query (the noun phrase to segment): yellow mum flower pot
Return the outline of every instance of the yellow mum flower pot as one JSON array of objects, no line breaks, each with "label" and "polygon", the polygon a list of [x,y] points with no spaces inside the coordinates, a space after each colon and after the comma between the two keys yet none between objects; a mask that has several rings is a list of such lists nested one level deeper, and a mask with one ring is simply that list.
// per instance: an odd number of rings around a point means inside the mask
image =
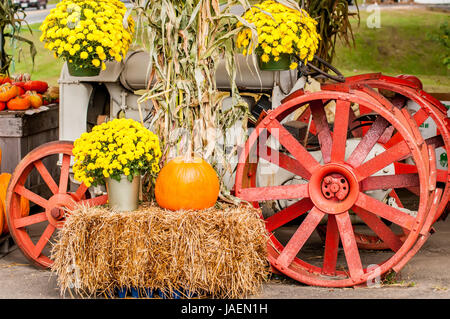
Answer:
[{"label": "yellow mum flower pot", "polygon": [[69,74],[72,76],[83,77],[99,76],[101,69],[101,67],[96,67],[92,66],[92,68],[80,67],[72,63],[67,62]]},{"label": "yellow mum flower pot", "polygon": [[258,57],[259,67],[261,70],[270,71],[279,71],[288,70],[290,69],[291,61],[291,55],[289,54],[280,54],[279,57],[278,61],[275,61],[274,57],[271,55],[269,55],[269,60],[266,62],[263,61],[262,54],[258,54]]}]

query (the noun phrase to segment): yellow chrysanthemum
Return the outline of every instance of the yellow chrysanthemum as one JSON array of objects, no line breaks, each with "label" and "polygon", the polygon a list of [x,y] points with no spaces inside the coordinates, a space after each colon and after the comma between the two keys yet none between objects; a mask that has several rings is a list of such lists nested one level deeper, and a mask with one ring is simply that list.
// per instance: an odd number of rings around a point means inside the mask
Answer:
[{"label": "yellow chrysanthemum", "polygon": [[91,68],[93,64],[104,68],[102,63],[92,62],[96,59],[103,61],[121,61],[128,51],[133,38],[135,20],[130,16],[127,20],[128,26],[126,30],[123,22],[127,7],[119,0],[100,0],[94,1],[86,0],[61,0],[50,12],[40,27],[42,34],[40,38],[46,48],[54,52],[56,57],[60,57],[67,61],[71,61],[82,68]]},{"label": "yellow chrysanthemum", "polygon": [[[255,5],[243,15],[244,19],[255,26],[258,34],[258,42],[256,47],[256,51],[262,58],[265,54],[274,57],[279,57],[281,54],[298,55],[303,62],[311,61],[318,48],[320,37],[316,29],[317,22],[309,16],[307,12],[303,10],[298,11],[272,0],[267,0],[263,2]],[[243,44],[253,44],[252,32],[249,28],[245,28],[237,34],[236,42],[238,48],[243,48],[243,55],[251,54],[250,48],[255,46],[248,46]],[[238,23],[238,27],[242,27],[242,23]],[[267,60],[266,56],[263,60]]]},{"label": "yellow chrysanthemum", "polygon": [[161,151],[158,137],[139,123],[130,119],[113,119],[115,120],[95,126],[91,132],[82,134],[74,143],[73,153],[75,157],[75,162],[73,166],[74,175],[75,179],[88,185],[102,183],[105,178],[118,178],[120,175],[131,176],[148,172],[155,176],[159,171],[159,161],[161,157]]}]

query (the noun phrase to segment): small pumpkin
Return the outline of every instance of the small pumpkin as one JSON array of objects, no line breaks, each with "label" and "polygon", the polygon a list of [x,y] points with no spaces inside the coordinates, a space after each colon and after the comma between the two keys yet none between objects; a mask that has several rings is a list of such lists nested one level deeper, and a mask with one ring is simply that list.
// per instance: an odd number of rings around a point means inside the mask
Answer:
[{"label": "small pumpkin", "polygon": [[18,95],[19,91],[17,87],[14,86],[9,83],[6,83],[0,86],[0,102],[7,102],[9,101]]},{"label": "small pumpkin", "polygon": [[48,83],[43,81],[28,81],[24,83],[23,88],[27,91],[35,91],[38,93],[44,93],[47,91],[48,87]]},{"label": "small pumpkin", "polygon": [[29,91],[25,94],[26,96],[30,102],[32,108],[36,109],[42,106],[43,104],[42,96],[34,91]]},{"label": "small pumpkin", "polygon": [[6,108],[6,104],[4,102],[0,102],[0,111],[2,111]]},{"label": "small pumpkin", "polygon": [[27,96],[17,96],[9,101],[7,104],[8,109],[18,111],[22,111],[27,110],[31,107],[31,103]]},{"label": "small pumpkin", "polygon": [[155,198],[160,207],[171,210],[200,210],[210,208],[216,203],[220,189],[220,183],[216,172],[210,164],[200,157],[195,157],[191,160],[187,160],[183,157],[177,157],[165,165],[160,172],[157,178],[155,186]]},{"label": "small pumpkin", "polygon": [[[3,220],[3,224],[1,229],[0,227],[0,233],[5,233],[9,231],[7,223],[5,213],[6,215],[6,194],[8,186],[9,183],[11,178],[11,174],[5,173],[1,174],[0,175],[0,206],[2,206],[3,214],[2,218]],[[21,217],[25,217],[29,215],[30,209],[30,207],[29,200],[21,196],[20,200],[21,216]]]}]

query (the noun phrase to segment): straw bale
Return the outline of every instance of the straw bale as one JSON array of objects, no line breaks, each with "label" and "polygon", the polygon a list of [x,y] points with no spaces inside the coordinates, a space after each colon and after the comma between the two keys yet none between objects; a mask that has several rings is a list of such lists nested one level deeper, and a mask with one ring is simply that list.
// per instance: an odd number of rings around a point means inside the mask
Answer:
[{"label": "straw bale", "polygon": [[110,294],[115,288],[130,287],[161,289],[170,295],[174,290],[186,290],[201,297],[216,298],[241,298],[258,292],[262,284],[267,278],[269,271],[266,248],[268,237],[263,221],[260,217],[260,211],[247,205],[235,206],[220,204],[213,208],[201,211],[179,211],[175,212],[162,209],[151,203],[145,203],[135,212],[115,212],[106,207],[77,207],[67,219],[52,249],[53,271],[56,275],[62,295],[68,290],[83,297]]}]

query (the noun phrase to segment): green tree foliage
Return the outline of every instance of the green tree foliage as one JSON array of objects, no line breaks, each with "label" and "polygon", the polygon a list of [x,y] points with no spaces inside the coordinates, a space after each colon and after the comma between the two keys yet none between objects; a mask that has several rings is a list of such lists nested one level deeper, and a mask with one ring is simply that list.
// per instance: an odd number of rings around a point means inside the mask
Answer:
[{"label": "green tree foliage", "polygon": [[25,20],[25,14],[23,10],[20,6],[13,4],[11,0],[1,0],[0,3],[0,73],[9,74],[9,68],[13,59],[12,55],[7,54],[5,47],[6,39],[10,39],[12,41],[19,41],[27,43],[30,48],[30,54],[34,64],[34,58],[37,52],[33,42],[19,35],[23,24],[27,26],[30,32],[32,32]]}]

